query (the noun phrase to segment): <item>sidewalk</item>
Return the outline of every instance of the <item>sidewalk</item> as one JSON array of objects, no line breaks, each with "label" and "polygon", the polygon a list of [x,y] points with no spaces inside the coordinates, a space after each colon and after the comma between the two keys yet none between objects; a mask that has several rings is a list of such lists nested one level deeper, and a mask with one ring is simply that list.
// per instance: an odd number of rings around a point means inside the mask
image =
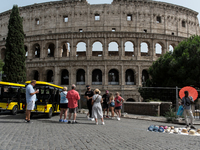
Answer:
[{"label": "sidewalk", "polygon": [[[165,117],[161,116],[157,117],[158,116],[150,116],[142,115],[132,114],[122,113],[122,117],[124,118],[131,119],[146,120],[149,121],[164,122],[165,122],[166,124],[167,120]],[[183,124],[184,126],[185,122],[183,118],[179,118],[181,119],[178,119],[174,122],[172,123],[177,124]],[[86,109],[81,109],[80,108],[79,113],[86,114],[88,113],[88,110]],[[195,119],[194,124],[195,125],[200,125],[200,119]],[[116,114],[115,115],[116,117]]]}]

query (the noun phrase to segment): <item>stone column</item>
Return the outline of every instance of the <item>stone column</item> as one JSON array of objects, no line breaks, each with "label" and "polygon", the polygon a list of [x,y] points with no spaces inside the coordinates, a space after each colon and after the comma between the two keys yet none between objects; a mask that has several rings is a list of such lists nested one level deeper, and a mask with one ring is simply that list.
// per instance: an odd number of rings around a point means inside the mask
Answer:
[{"label": "stone column", "polygon": [[169,43],[166,39],[166,52],[169,52]]},{"label": "stone column", "polygon": [[86,77],[85,81],[86,85],[91,85],[91,81],[90,68],[91,67],[87,66],[85,75]]},{"label": "stone column", "polygon": [[103,58],[106,59],[108,55],[108,47],[107,38],[105,38],[104,41],[104,47],[103,54]]},{"label": "stone column", "polygon": [[104,73],[104,85],[108,85],[108,77],[107,66],[105,64],[105,66],[104,70],[105,68]]},{"label": "stone column", "polygon": [[149,54],[149,55],[153,57],[156,56],[155,48],[155,44],[153,40],[152,40],[150,44],[149,46],[148,44]]},{"label": "stone column", "polygon": [[57,59],[59,56],[59,42],[57,38],[56,42],[54,54],[54,57]]},{"label": "stone column", "polygon": [[92,46],[90,44],[90,39],[87,39],[86,50],[86,56],[88,61],[91,57],[92,55]]},{"label": "stone column", "polygon": [[59,71],[57,66],[55,66],[54,71],[54,84],[59,85],[59,72],[58,74]]},{"label": "stone column", "polygon": [[135,52],[135,56],[138,57],[142,56],[141,55],[141,48],[139,39],[137,38],[136,40],[134,52]]},{"label": "stone column", "polygon": [[124,86],[125,84],[125,78],[124,65],[121,65],[121,85]]},{"label": "stone column", "polygon": [[27,58],[28,60],[33,58],[33,56],[34,50],[32,48],[30,43],[29,42],[27,47],[28,49],[28,54]]},{"label": "stone column", "polygon": [[138,66],[138,72],[136,76],[136,85],[138,86],[142,86],[142,79],[141,68],[142,67]]},{"label": "stone column", "polygon": [[44,58],[47,57],[46,54],[47,56],[46,49],[44,41],[42,41],[40,47],[40,58]]},{"label": "stone column", "polygon": [[71,45],[70,54],[70,60],[74,60],[76,57],[76,45],[74,45],[74,40],[73,38],[71,43],[70,47]]}]

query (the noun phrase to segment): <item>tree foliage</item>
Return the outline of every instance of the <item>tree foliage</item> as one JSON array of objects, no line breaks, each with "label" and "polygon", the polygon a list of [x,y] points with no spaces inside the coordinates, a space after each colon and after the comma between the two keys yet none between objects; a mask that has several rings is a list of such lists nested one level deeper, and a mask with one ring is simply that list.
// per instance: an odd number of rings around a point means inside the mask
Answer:
[{"label": "tree foliage", "polygon": [[7,76],[3,78],[4,81],[11,82],[20,83],[24,83],[26,79],[25,57],[24,40],[24,34],[23,30],[22,19],[19,14],[19,10],[17,5],[14,5],[10,16],[8,28],[8,33],[6,41],[6,45],[5,60],[5,64],[3,68],[4,74]]},{"label": "tree foliage", "polygon": [[149,86],[158,87],[174,87],[176,86],[181,87],[190,85],[191,86],[200,86],[200,36],[196,35],[189,38],[179,43],[179,44],[174,50],[174,52],[169,52],[160,57],[157,61],[153,63],[153,64],[149,69],[149,73],[151,77],[151,85]]}]

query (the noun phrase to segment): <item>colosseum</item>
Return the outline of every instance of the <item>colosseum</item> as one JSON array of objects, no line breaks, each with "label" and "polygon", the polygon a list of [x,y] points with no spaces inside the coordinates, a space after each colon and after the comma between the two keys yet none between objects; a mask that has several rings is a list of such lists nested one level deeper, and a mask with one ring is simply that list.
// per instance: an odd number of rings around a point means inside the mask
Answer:
[{"label": "colosseum", "polygon": [[[65,85],[69,87],[73,83],[77,84],[77,89],[83,95],[87,84],[91,85],[92,89],[97,88],[103,90],[108,90],[112,92],[119,91],[127,101],[141,101],[140,95],[137,88],[145,85],[145,81],[149,78],[148,69],[159,56],[173,49],[179,42],[192,35],[199,35],[199,22],[197,17],[198,13],[188,8],[167,3],[149,0],[115,0],[110,4],[105,4],[91,5],[85,0],[64,0],[62,1],[57,1],[35,4],[19,8],[21,17],[23,17],[23,24],[25,35],[26,64],[27,70],[27,80],[33,79],[50,82],[60,85]],[[11,10],[0,13],[0,41],[1,59],[4,59],[5,47],[5,40],[7,35],[8,29],[7,29],[9,17]]]}]

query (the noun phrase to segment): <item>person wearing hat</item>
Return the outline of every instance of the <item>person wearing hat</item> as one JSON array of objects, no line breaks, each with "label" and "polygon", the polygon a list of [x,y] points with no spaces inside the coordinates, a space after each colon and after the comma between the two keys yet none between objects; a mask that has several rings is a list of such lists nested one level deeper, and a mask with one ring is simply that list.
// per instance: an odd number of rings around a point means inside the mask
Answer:
[{"label": "person wearing hat", "polygon": [[186,124],[186,128],[190,127],[189,126],[188,117],[187,117],[189,114],[191,127],[193,129],[196,129],[193,124],[194,122],[194,118],[191,108],[191,104],[195,103],[194,102],[193,98],[190,96],[189,97],[189,92],[187,91],[184,92],[185,95],[182,99],[182,104],[184,108],[184,116]]},{"label": "person wearing hat", "polygon": [[[68,99],[66,98],[67,94],[67,87],[63,87],[63,92],[60,93],[60,106],[59,104],[60,108],[60,118],[59,122],[63,122],[66,123],[69,121],[66,120],[67,116],[68,104]],[[64,119],[62,119],[63,113],[64,115]]]},{"label": "person wearing hat", "polygon": [[87,91],[85,92],[85,96],[84,97],[86,98],[87,102],[87,106],[89,111],[87,115],[87,118],[91,120],[92,121],[94,121],[94,118],[92,118],[92,98],[94,94],[89,85],[85,86],[87,87]]},{"label": "person wearing hat", "polygon": [[102,122],[102,125],[105,125],[104,121],[103,116],[102,110],[101,103],[103,103],[103,100],[101,95],[99,94],[101,93],[99,89],[95,89],[94,94],[95,92],[95,94],[92,99],[93,105],[92,111],[93,109],[92,114],[92,115],[95,119],[96,125],[98,125],[98,120],[96,119],[100,118]]},{"label": "person wearing hat", "polygon": [[[109,118],[109,102],[110,102],[109,98],[110,98],[109,92],[107,89],[106,91],[102,98],[103,98],[103,115],[107,118]],[[105,116],[105,111],[107,111],[107,116]]]}]

